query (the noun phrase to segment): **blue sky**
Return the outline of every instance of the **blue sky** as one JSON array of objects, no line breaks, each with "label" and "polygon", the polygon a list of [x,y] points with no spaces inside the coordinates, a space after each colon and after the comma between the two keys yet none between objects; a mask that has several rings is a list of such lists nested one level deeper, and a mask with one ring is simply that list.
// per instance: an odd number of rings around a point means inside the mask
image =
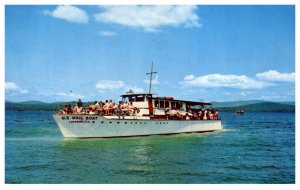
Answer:
[{"label": "blue sky", "polygon": [[136,92],[148,92],[146,72],[149,72],[152,60],[154,64],[154,70],[158,72],[158,76],[154,76],[153,92],[160,96],[172,96],[179,99],[214,101],[250,100],[287,101],[295,101],[295,6],[289,6],[107,6],[37,6],[5,5],[5,99],[12,101],[38,100],[48,102],[82,99],[88,101],[109,99],[118,100],[119,95],[131,89]]}]

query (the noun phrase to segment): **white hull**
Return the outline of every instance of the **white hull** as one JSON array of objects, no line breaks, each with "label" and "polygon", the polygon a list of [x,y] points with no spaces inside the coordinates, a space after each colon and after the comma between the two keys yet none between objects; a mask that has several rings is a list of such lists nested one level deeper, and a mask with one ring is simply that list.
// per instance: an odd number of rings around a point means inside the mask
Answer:
[{"label": "white hull", "polygon": [[94,115],[59,115],[55,114],[53,116],[59,127],[64,137],[79,138],[113,137],[121,137],[140,136],[157,135],[200,132],[209,132],[223,129],[220,120],[150,120],[149,117],[141,117],[135,118],[131,117],[127,117],[124,119],[118,119],[115,117],[104,116]]}]

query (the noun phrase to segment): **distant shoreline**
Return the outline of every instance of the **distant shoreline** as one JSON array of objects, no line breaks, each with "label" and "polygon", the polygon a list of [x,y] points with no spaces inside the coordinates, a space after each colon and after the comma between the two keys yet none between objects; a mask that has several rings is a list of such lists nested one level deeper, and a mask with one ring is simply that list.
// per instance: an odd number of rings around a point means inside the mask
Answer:
[{"label": "distant shoreline", "polygon": [[[288,102],[284,103],[260,101],[235,101],[233,102],[212,102],[213,108],[217,109],[221,112],[234,112],[241,109],[245,111],[246,113],[249,112],[295,112],[295,102]],[[77,103],[75,101],[71,102],[63,102],[47,103],[36,101],[18,102],[20,103],[12,102],[7,102],[9,101],[5,102],[5,111],[13,110],[20,111],[58,111],[58,110],[63,108],[65,104],[69,104],[74,105]],[[92,104],[92,102],[86,102],[82,104],[85,108],[87,104]]]}]

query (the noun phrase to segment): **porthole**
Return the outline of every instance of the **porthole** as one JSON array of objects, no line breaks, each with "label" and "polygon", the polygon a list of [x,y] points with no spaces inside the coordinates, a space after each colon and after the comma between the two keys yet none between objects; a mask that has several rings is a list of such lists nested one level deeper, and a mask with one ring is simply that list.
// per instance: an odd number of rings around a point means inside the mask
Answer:
[{"label": "porthole", "polygon": [[127,124],[127,122],[124,123]]},{"label": "porthole", "polygon": [[112,122],[113,121],[108,122],[111,124]]},{"label": "porthole", "polygon": [[142,122],[139,123],[142,124]]},{"label": "porthole", "polygon": [[101,121],[101,123],[104,123],[104,121]]},{"label": "porthole", "polygon": [[146,122],[143,123],[146,124]]},{"label": "porthole", "polygon": [[134,123],[137,124],[137,122]]},{"label": "porthole", "polygon": [[132,124],[132,122],[129,123]]},{"label": "porthole", "polygon": [[161,121],[160,124],[162,124]]},{"label": "porthole", "polygon": [[117,123],[118,124],[120,124],[119,120]]}]

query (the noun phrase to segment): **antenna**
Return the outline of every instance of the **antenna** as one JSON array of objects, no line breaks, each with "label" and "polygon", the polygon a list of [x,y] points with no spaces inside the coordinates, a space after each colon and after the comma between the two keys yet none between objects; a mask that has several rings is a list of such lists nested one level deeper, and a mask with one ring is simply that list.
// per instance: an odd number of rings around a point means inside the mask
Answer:
[{"label": "antenna", "polygon": [[152,75],[157,73],[159,72],[153,72],[153,61],[151,67],[151,71],[152,72],[148,73],[145,74],[148,75],[150,74],[149,87],[149,94],[151,94],[152,80]]}]

